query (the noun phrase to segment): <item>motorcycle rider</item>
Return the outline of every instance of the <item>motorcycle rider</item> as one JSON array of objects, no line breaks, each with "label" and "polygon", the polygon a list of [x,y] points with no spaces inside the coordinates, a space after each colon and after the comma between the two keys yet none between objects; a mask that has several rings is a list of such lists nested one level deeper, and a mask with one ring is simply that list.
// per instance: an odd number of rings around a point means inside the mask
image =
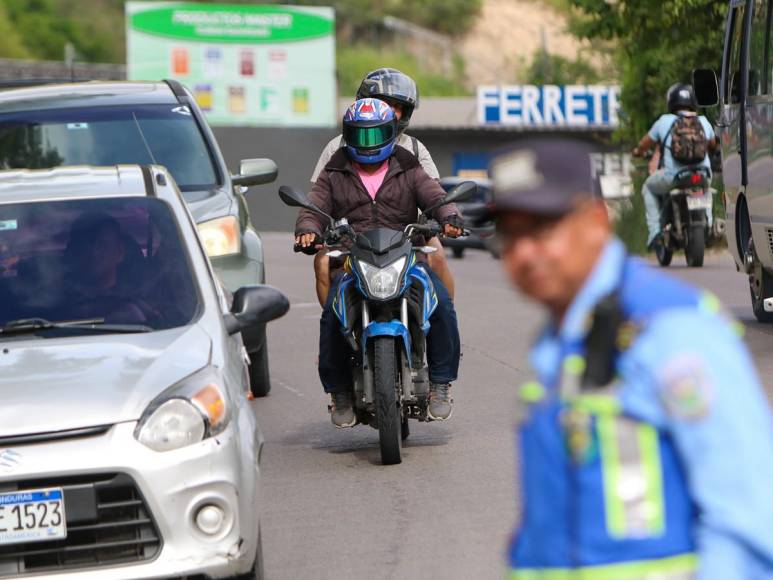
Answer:
[{"label": "motorcycle rider", "polygon": [[[415,221],[419,209],[431,206],[446,196],[442,187],[423,170],[417,158],[403,147],[396,147],[399,131],[397,118],[389,105],[378,99],[365,98],[357,101],[348,108],[343,119],[343,130],[346,146],[337,150],[321,172],[309,195],[309,200],[336,219],[346,217],[354,230],[358,233],[378,228],[401,230]],[[430,319],[431,328],[427,336],[427,354],[430,380],[429,415],[434,420],[450,419],[453,407],[449,384],[456,379],[460,355],[460,343],[455,309],[447,290],[437,274],[427,267],[440,303]],[[335,291],[342,277],[340,272],[334,279],[321,315],[320,332],[319,375],[326,392],[332,395],[332,422],[338,427],[353,427],[356,423],[351,394],[352,379],[349,361],[351,351],[332,308]],[[299,214],[295,228],[296,244],[304,248],[319,247],[327,222],[316,213],[303,209]],[[455,237],[461,234],[461,217],[456,207],[452,204],[435,209],[433,216],[442,226],[444,235]]]},{"label": "motorcycle rider", "polygon": [[[419,106],[419,96],[417,86],[413,79],[398,70],[390,68],[380,68],[368,73],[363,80],[356,94],[356,99],[371,97],[380,99],[390,105],[398,121],[398,145],[412,152],[418,159],[422,167],[429,176],[439,180],[439,173],[427,148],[416,138],[405,134],[414,110]],[[433,237],[428,243],[439,251],[428,256],[429,267],[441,278],[453,300],[455,290],[455,286],[445,253],[438,239]],[[317,294],[320,304],[324,306],[330,285],[330,266],[326,251],[320,251],[314,261]],[[346,144],[342,135],[338,135],[324,147],[310,181],[314,184],[322,171],[333,155]]]},{"label": "motorcycle rider", "polygon": [[[633,155],[643,157],[656,146],[660,146],[661,155],[659,168],[648,177],[644,183],[642,190],[645,204],[648,233],[647,248],[652,251],[661,240],[661,210],[663,199],[674,186],[675,178],[680,171],[690,166],[679,162],[674,157],[672,150],[673,134],[672,130],[680,118],[697,117],[707,145],[705,159],[698,165],[706,168],[710,180],[711,172],[709,153],[717,147],[717,140],[711,124],[706,117],[697,115],[698,106],[692,85],[677,83],[669,88],[666,96],[668,112],[660,117],[653,125],[648,133],[643,136],[638,145],[633,151]],[[712,216],[708,214],[708,223],[711,224]],[[702,139],[697,134],[695,139]]]}]

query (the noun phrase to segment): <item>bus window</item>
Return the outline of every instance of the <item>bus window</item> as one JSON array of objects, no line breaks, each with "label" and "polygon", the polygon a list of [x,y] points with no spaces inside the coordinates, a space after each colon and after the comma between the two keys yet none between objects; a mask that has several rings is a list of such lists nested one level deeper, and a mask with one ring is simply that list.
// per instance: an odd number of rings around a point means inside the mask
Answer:
[{"label": "bus window", "polygon": [[749,47],[749,96],[756,96],[770,93],[769,86],[770,69],[769,62],[770,19],[769,0],[755,0],[753,6],[751,33]]},{"label": "bus window", "polygon": [[739,103],[741,95],[741,80],[742,76],[741,59],[744,37],[743,33],[745,8],[744,4],[737,4],[732,10],[730,26],[730,39],[731,44],[727,66],[727,70],[725,92],[726,103],[730,104]]}]

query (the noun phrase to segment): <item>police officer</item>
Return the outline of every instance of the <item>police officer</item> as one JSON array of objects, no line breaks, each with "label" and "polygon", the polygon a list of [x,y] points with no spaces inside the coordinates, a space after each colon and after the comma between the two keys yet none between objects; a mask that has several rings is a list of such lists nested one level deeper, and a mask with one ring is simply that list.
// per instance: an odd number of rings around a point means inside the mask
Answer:
[{"label": "police officer", "polygon": [[735,326],[721,311],[717,299],[628,256],[621,242],[612,235],[604,202],[595,197],[588,146],[575,141],[535,140],[497,156],[490,166],[496,194],[492,212],[496,215],[505,271],[520,292],[547,308],[548,320],[530,355],[538,380],[521,388],[524,412],[519,428],[523,506],[522,520],[510,547],[511,579],[674,580],[761,580],[773,577],[773,422],[750,357]]}]

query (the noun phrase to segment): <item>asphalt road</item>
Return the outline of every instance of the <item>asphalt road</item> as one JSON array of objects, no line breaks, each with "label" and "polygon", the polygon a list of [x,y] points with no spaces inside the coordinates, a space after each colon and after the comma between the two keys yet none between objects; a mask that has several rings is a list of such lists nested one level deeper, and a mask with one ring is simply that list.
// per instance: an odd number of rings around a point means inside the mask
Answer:
[{"label": "asphalt road", "polygon": [[[293,307],[288,315],[268,327],[273,387],[271,396],[253,403],[267,441],[263,458],[264,507],[262,524],[267,579],[415,579],[504,579],[504,551],[516,514],[515,464],[513,438],[517,386],[532,377],[525,356],[541,322],[543,312],[511,291],[496,261],[483,252],[469,252],[462,261],[451,261],[457,283],[457,305],[463,345],[462,373],[453,393],[456,401],[454,419],[445,423],[423,424],[413,421],[400,466],[380,466],[377,431],[363,425],[351,430],[335,430],[330,423],[326,398],[316,376],[319,307],[313,291],[311,258],[292,253],[289,234],[265,234],[268,280],[288,294]],[[773,359],[764,356],[773,343],[773,329],[753,322],[745,277],[737,273],[727,252],[710,255],[704,268],[689,271],[676,256],[670,272],[716,293],[734,315],[746,324],[748,340],[769,394],[773,393]]]}]

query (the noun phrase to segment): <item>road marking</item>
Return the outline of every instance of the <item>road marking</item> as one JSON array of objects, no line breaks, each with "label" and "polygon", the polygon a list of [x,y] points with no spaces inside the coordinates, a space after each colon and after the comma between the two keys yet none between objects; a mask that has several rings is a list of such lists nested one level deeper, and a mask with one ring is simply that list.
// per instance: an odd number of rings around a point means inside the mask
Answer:
[{"label": "road marking", "polygon": [[310,308],[315,307],[319,308],[319,303],[317,302],[303,302],[301,303],[294,303],[292,304],[292,308]]},{"label": "road marking", "polygon": [[283,382],[284,381],[279,380],[278,383],[281,387],[295,394],[300,397],[304,397],[304,393],[303,393],[292,387]]}]

